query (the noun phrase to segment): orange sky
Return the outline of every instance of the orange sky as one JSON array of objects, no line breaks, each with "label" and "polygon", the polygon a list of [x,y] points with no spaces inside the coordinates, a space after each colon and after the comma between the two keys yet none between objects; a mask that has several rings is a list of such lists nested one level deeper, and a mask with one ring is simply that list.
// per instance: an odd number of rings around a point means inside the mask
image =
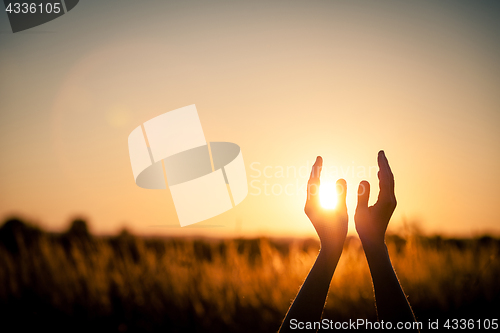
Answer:
[{"label": "orange sky", "polygon": [[[303,211],[306,196],[302,191],[316,155],[324,156],[324,180],[347,179],[351,233],[357,183],[364,179],[372,182],[372,202],[377,198],[376,156],[379,149],[385,150],[395,176],[398,205],[391,226],[397,231],[407,219],[429,233],[440,232],[461,235],[474,235],[489,231],[499,233],[500,143],[500,5],[494,1],[471,2],[467,1],[335,1],[198,1],[194,2],[84,1],[63,17],[24,32],[12,34],[4,11],[0,17],[0,217],[18,214],[52,230],[63,230],[74,215],[87,216],[94,232],[114,233],[124,226],[144,234],[209,235],[310,235],[314,231]],[[168,190],[144,190],[135,185],[128,156],[127,137],[135,127],[161,113],[196,103],[207,141],[231,141],[241,146],[251,192],[239,206],[219,216],[187,228],[180,228]]]}]

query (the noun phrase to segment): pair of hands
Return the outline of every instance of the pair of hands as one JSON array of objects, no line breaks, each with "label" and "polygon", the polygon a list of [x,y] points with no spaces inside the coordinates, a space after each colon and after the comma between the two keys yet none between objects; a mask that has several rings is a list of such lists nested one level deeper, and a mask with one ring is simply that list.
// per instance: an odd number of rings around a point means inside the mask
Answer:
[{"label": "pair of hands", "polygon": [[[396,206],[396,200],[394,192],[394,178],[384,152],[380,151],[378,155],[379,170],[378,174],[380,191],[377,202],[372,206],[368,206],[370,190],[370,184],[364,180],[359,184],[358,193],[358,201],[354,218],[357,231],[362,243],[371,274],[373,283],[377,314],[380,319],[393,322],[416,322],[410,306],[392,266],[385,242],[385,233],[390,219]],[[338,203],[336,209],[325,209],[321,207],[319,197],[320,176],[322,165],[322,158],[318,157],[315,163],[308,183],[307,198],[305,209],[307,215],[318,233],[321,243],[321,249],[315,262],[287,314],[280,329],[281,333],[294,331],[290,320],[295,319],[302,322],[314,322],[320,319],[334,272],[341,255],[348,228],[348,218],[346,202],[346,183],[344,179],[337,180]]]},{"label": "pair of hands", "polygon": [[[379,151],[378,156],[378,162],[379,170],[378,174],[380,191],[377,202],[372,206],[368,206],[370,190],[370,184],[366,181],[362,181],[358,188],[358,200],[354,218],[357,232],[363,244],[383,244],[387,227],[396,206],[396,199],[394,191],[394,178],[384,151]],[[346,202],[347,186],[345,179],[340,179],[336,182],[337,187],[338,201],[337,207],[333,209],[326,209],[321,207],[319,197],[320,176],[323,162],[319,155],[312,169],[307,188],[307,199],[305,207],[305,212],[313,224],[320,239],[322,250],[331,251],[341,253],[347,233],[348,219]]]}]

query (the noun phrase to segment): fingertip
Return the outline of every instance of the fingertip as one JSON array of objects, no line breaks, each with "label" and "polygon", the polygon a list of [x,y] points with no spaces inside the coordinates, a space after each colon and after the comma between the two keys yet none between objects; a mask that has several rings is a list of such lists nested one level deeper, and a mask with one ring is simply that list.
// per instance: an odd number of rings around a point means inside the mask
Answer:
[{"label": "fingertip", "polygon": [[368,181],[364,180],[360,182],[358,189],[358,195],[364,195],[370,189],[370,185]]},{"label": "fingertip", "polygon": [[358,189],[358,200],[357,209],[366,208],[368,205],[370,190],[370,185],[368,181],[364,180],[360,182]]},{"label": "fingertip", "polygon": [[317,156],[316,160],[313,166],[312,167],[310,179],[314,179],[319,180],[320,174],[321,174],[322,164],[322,160],[321,156]]},{"label": "fingertip", "polygon": [[347,183],[346,184],[346,180],[341,178],[342,179],[338,179],[336,183],[341,186],[344,187],[346,187]]},{"label": "fingertip", "polygon": [[[380,151],[377,159],[380,171],[379,172],[379,180],[381,175],[386,176],[388,176],[390,172],[390,168],[389,163],[384,151],[382,150]],[[381,174],[380,172],[381,170]]]},{"label": "fingertip", "polygon": [[380,150],[378,154],[378,158],[383,160],[387,160],[387,158],[384,150]]},{"label": "fingertip", "polygon": [[386,158],[385,156],[385,152],[382,150],[381,149],[378,153],[377,159],[379,163],[379,167],[380,166],[380,162],[384,160]]},{"label": "fingertip", "polygon": [[347,188],[347,184],[345,180],[343,179],[338,179],[336,183],[337,187],[336,185],[337,194],[339,195],[346,196]]}]

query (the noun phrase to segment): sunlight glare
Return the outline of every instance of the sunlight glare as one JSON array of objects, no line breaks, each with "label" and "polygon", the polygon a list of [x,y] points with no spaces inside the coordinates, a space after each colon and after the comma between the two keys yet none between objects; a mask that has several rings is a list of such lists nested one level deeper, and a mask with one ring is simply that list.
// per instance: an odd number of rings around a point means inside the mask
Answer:
[{"label": "sunlight glare", "polygon": [[320,186],[319,193],[321,206],[324,208],[329,209],[335,208],[335,207],[337,203],[337,199],[336,184],[332,182],[326,182],[328,183],[324,183],[320,184]]}]

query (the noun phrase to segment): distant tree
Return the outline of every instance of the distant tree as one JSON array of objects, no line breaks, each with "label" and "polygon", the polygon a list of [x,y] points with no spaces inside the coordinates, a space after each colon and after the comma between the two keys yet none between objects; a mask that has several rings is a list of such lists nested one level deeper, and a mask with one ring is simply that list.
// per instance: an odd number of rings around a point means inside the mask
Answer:
[{"label": "distant tree", "polygon": [[86,221],[82,219],[76,219],[71,223],[70,227],[66,233],[67,236],[72,237],[83,239],[90,239],[91,237]]},{"label": "distant tree", "polygon": [[41,233],[39,229],[32,226],[26,223],[19,218],[15,217],[11,217],[5,222],[0,229],[0,243],[8,250],[12,253],[15,254],[19,253],[21,248],[25,248],[31,246],[39,237]]}]

